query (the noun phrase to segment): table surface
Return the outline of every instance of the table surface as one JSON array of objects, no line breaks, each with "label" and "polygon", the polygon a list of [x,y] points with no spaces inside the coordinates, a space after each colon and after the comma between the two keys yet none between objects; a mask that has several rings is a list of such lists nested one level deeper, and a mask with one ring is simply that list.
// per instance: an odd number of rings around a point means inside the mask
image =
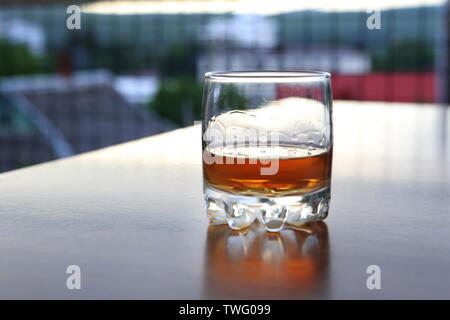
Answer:
[{"label": "table surface", "polygon": [[[301,230],[286,229],[279,234],[266,233],[257,227],[235,233],[222,226],[208,226],[202,192],[200,128],[195,126],[73,157],[1,174],[0,182],[0,298],[22,298],[97,299],[104,298],[173,299],[306,298],[333,299],[450,298],[450,170],[450,111],[443,106],[427,105],[345,102],[336,101],[334,107],[334,152],[331,207],[326,222],[307,226]],[[71,264],[81,268],[81,290],[66,289],[67,268]],[[369,290],[367,268],[372,265],[380,266],[381,289]]]}]

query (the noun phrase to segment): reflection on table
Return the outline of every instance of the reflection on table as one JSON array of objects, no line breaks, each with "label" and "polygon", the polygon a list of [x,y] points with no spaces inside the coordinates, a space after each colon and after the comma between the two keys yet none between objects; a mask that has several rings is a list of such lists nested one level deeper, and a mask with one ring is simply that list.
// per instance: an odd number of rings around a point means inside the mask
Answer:
[{"label": "reflection on table", "polygon": [[327,225],[323,222],[317,222],[296,230],[290,229],[283,230],[279,233],[268,233],[259,225],[240,231],[232,230],[226,226],[208,226],[207,235],[205,273],[205,295],[213,299],[226,298],[242,299],[287,298],[292,299],[313,297],[327,287],[324,282],[327,281],[329,264],[329,242]]}]

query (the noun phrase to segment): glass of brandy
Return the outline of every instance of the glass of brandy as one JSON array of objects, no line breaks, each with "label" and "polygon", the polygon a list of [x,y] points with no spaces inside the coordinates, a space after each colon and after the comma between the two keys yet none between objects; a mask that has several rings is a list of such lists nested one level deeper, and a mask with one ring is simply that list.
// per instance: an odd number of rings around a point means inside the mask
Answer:
[{"label": "glass of brandy", "polygon": [[268,231],[276,232],[287,226],[298,227],[308,222],[323,220],[328,214],[330,191],[332,156],[332,100],[330,74],[325,72],[303,71],[229,71],[225,72],[210,72],[205,75],[203,104],[202,137],[204,189],[208,218],[211,224],[228,224],[230,228],[237,230],[245,228],[258,220]]}]

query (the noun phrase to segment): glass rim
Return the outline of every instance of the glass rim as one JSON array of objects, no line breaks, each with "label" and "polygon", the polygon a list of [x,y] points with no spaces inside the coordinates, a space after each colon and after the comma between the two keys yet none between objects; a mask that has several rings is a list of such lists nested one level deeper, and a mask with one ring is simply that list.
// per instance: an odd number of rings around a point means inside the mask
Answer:
[{"label": "glass rim", "polygon": [[237,71],[232,70],[228,71],[213,71],[205,73],[205,80],[228,81],[239,81],[258,82],[264,80],[292,81],[321,80],[329,79],[332,75],[330,73],[321,71],[305,70],[241,70]]}]

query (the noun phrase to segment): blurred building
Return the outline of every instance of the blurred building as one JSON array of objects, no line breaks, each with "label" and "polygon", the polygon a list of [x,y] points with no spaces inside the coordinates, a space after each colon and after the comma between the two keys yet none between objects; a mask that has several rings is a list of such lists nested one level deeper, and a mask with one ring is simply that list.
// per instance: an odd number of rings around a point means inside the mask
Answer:
[{"label": "blurred building", "polygon": [[205,72],[213,70],[275,70],[279,69],[292,70],[318,70],[327,71],[335,73],[356,74],[365,74],[370,71],[371,63],[369,55],[356,49],[340,47],[329,47],[305,48],[292,47],[284,49],[266,49],[244,48],[218,49],[200,55],[197,60],[198,72],[198,77],[202,78]]},{"label": "blurred building", "polygon": [[[114,88],[114,78],[108,71],[93,71],[78,72],[69,78],[57,75],[18,76],[0,79],[0,91],[2,116],[0,138],[0,145],[1,155],[0,170],[9,170],[20,166],[72,155],[160,133],[175,128],[169,121],[161,119],[156,115],[146,112],[141,108],[128,102]],[[26,154],[19,150],[27,150]]]},{"label": "blurred building", "polygon": [[220,17],[211,19],[206,25],[204,29],[200,30],[199,39],[206,43],[211,43],[216,47],[222,45],[234,44],[240,47],[251,48],[274,48],[278,43],[278,23],[275,19],[271,19],[261,15],[241,14],[228,17]]},{"label": "blurred building", "polygon": [[[82,1],[81,30],[70,30],[66,27],[67,7],[72,2],[61,0],[7,0],[0,3],[0,171],[9,170],[154,134],[192,123],[200,118],[202,93],[201,82],[205,72],[215,70],[313,69],[331,72],[334,99],[423,102],[448,102],[448,1],[442,0],[401,2],[390,0],[382,1],[381,29],[370,30],[365,26],[368,15],[363,7],[371,2],[299,1],[261,2],[254,0],[220,1],[146,1]],[[283,88],[278,88],[278,96],[284,96]]]}]

